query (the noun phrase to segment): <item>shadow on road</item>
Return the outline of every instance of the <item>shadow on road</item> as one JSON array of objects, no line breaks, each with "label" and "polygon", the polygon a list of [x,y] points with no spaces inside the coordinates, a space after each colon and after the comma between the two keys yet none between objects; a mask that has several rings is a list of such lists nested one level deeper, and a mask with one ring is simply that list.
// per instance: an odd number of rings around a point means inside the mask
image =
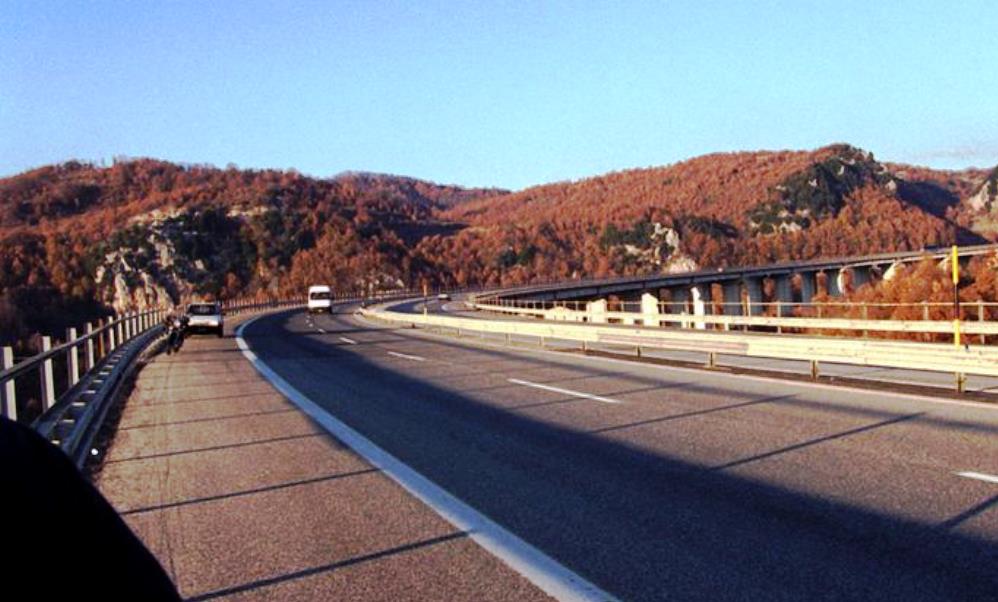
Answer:
[{"label": "shadow on road", "polygon": [[[995,504],[993,498],[939,525],[923,524],[739,476],[723,469],[868,431],[890,429],[903,422],[923,422],[941,427],[983,430],[976,425],[929,416],[820,404],[823,411],[876,417],[879,421],[711,468],[589,433],[553,425],[506,408],[496,407],[373,362],[364,356],[308,337],[287,336],[287,314],[261,319],[245,335],[259,358],[311,399],[437,484],[603,588],[627,600],[690,599],[716,600],[831,599],[872,600],[994,600],[998,589],[998,545],[950,529]],[[790,397],[753,398],[747,393],[740,402],[688,414],[730,411],[753,404],[813,404]],[[467,367],[473,367],[476,358],[501,359],[503,350],[471,349]],[[686,388],[710,394],[711,386],[683,384]],[[626,374],[628,381],[643,382],[639,375]],[[598,371],[579,367],[580,376]],[[658,420],[680,420],[678,413]],[[433,341],[465,350],[465,346]]]}]

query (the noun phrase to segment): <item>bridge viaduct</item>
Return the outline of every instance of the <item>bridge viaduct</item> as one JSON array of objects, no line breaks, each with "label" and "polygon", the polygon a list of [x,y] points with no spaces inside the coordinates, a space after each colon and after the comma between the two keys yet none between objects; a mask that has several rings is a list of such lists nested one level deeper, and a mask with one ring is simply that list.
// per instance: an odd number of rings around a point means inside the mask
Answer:
[{"label": "bridge viaduct", "polygon": [[[600,301],[612,295],[623,302],[666,303],[671,307],[669,313],[691,313],[702,316],[707,305],[718,304],[726,315],[760,315],[767,301],[781,306],[793,303],[809,304],[819,291],[836,298],[872,280],[889,279],[903,266],[919,262],[926,258],[944,262],[950,255],[950,248],[782,263],[741,268],[702,270],[684,273],[633,277],[529,287],[501,295],[507,299],[529,299],[541,301]],[[963,264],[973,257],[994,252],[998,246],[990,244],[958,248],[958,257]],[[771,282],[771,295],[765,295],[767,281]]]}]

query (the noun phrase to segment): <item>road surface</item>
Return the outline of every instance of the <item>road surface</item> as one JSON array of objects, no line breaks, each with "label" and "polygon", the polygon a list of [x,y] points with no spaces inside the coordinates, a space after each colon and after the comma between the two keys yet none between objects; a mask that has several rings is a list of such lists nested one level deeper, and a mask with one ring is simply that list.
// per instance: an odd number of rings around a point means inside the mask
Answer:
[{"label": "road surface", "polygon": [[861,391],[488,345],[376,325],[350,314],[310,316],[292,312],[263,317],[244,329],[245,342],[260,360],[303,395],[436,484],[605,591],[625,600],[814,600],[994,600],[998,594],[998,407],[915,398],[889,392]]},{"label": "road surface", "polygon": [[160,355],[141,370],[97,480],[99,488],[165,567],[183,597],[191,601],[224,600],[496,600],[549,600],[548,596],[420,502],[369,463],[338,442],[278,393],[244,358],[230,332],[225,338],[189,336],[179,355]]}]

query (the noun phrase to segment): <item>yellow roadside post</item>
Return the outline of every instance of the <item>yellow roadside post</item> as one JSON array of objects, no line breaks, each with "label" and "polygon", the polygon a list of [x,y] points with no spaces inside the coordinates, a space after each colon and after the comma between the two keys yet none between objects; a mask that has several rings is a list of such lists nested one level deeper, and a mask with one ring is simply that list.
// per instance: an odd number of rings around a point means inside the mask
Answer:
[{"label": "yellow roadside post", "polygon": [[954,296],[954,317],[953,321],[954,335],[954,345],[958,347],[961,345],[960,318],[960,305],[958,289],[959,277],[958,250],[957,246],[953,244],[951,255],[951,268]]}]

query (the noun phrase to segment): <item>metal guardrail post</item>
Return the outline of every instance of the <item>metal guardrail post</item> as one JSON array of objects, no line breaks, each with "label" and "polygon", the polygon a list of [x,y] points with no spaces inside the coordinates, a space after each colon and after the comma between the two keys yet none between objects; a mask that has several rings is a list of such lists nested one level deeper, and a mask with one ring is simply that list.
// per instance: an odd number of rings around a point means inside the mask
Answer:
[{"label": "metal guardrail post", "polygon": [[[41,396],[43,412],[48,410],[55,405],[55,395],[52,359],[44,359],[40,368]],[[48,352],[52,349],[51,337],[47,336],[42,336],[42,352]]]},{"label": "metal guardrail post", "polygon": [[[978,321],[983,322],[985,318],[984,313],[984,308],[983,301],[979,300],[978,299],[977,306]],[[981,334],[979,338],[979,342],[983,345],[986,344],[986,335]]]},{"label": "metal guardrail post", "polygon": [[105,329],[106,323],[105,317],[98,320],[98,328],[101,332],[98,338],[98,359],[102,359],[107,355],[109,338],[108,331]]},{"label": "metal guardrail post", "polygon": [[86,373],[90,371],[95,367],[94,340],[93,333],[94,329],[92,323],[88,322],[85,327],[85,333],[87,337],[85,345],[84,365]]},{"label": "metal guardrail post", "polygon": [[[16,422],[17,413],[16,408],[16,393],[14,379],[10,379],[4,383],[0,389],[0,410],[4,416]],[[12,346],[4,346],[0,351],[0,371],[11,369],[14,365]]]},{"label": "metal guardrail post", "polygon": [[115,314],[110,317],[112,327],[111,331],[112,335],[110,341],[110,350],[112,353],[121,342],[122,336],[122,324],[118,315]]},{"label": "metal guardrail post", "polygon": [[[67,370],[69,386],[74,386],[79,382],[80,378],[79,353],[79,348],[77,344],[73,344],[67,352]],[[78,340],[77,331],[76,327],[67,328],[67,342],[74,343]]]}]

